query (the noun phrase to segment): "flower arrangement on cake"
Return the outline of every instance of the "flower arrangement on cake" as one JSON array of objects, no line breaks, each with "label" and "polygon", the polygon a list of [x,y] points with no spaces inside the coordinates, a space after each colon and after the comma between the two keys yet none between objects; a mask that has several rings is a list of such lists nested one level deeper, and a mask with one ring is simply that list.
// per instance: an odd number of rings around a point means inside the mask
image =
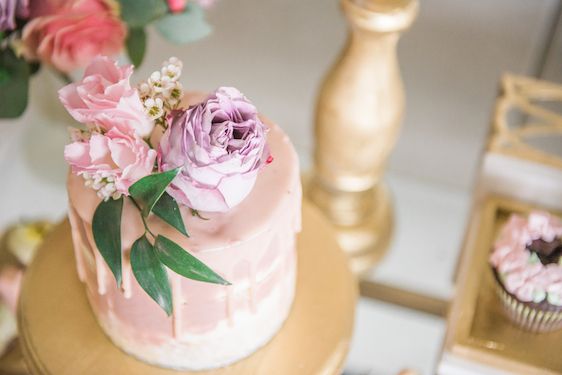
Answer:
[{"label": "flower arrangement on cake", "polygon": [[544,211],[534,211],[526,218],[515,214],[511,215],[508,221],[503,227],[495,244],[490,260],[498,285],[498,293],[508,316],[514,323],[527,330],[535,332],[545,332],[562,328],[562,222],[557,218]]},{"label": "flower arrangement on cake", "polygon": [[209,25],[205,22],[203,9],[213,3],[209,0],[8,0],[0,0],[0,104],[0,118],[18,117],[26,109],[29,77],[37,71],[42,63],[58,72],[67,81],[71,80],[68,74],[79,68],[84,68],[97,54],[116,55],[126,49],[130,59],[136,66],[140,65],[145,54],[147,34],[145,30],[147,26],[152,25],[168,40],[177,43],[187,43],[206,36],[210,31]]},{"label": "flower arrangement on cake", "polygon": [[118,346],[143,360],[167,367],[197,369],[222,366],[248,355],[272,337],[287,316],[293,297],[295,281],[295,234],[300,228],[300,207],[301,191],[296,153],[287,138],[277,126],[262,120],[253,104],[234,87],[221,87],[209,95],[185,94],[179,79],[182,73],[182,62],[172,57],[145,81],[136,86],[130,83],[133,66],[119,66],[108,57],[96,57],[86,69],[82,80],[59,90],[60,100],[73,118],[83,125],[71,131],[72,142],[65,147],[64,155],[71,168],[68,183],[72,232],[79,277],[86,284],[91,305],[103,329]]}]

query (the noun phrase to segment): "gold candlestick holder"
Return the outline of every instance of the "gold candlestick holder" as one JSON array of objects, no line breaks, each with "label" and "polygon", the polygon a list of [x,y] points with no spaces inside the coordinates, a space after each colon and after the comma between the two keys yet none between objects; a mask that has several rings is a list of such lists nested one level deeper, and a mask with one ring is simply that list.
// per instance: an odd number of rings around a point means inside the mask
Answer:
[{"label": "gold candlestick holder", "polygon": [[388,246],[393,231],[393,213],[390,195],[382,179],[386,161],[396,142],[404,110],[404,92],[396,54],[396,46],[401,33],[411,25],[418,13],[418,0],[341,0],[342,9],[350,25],[350,31],[346,45],[336,63],[328,73],[320,89],[316,108],[314,168],[307,189],[308,196],[328,217],[336,227],[338,240],[341,246],[350,257],[353,270],[357,273],[367,270],[383,256]]}]

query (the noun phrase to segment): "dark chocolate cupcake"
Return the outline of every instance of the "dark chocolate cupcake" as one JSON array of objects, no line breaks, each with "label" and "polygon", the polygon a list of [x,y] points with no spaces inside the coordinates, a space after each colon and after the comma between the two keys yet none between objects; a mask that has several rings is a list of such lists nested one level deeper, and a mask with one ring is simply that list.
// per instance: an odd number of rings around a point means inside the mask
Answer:
[{"label": "dark chocolate cupcake", "polygon": [[545,212],[536,211],[531,213],[527,219],[518,215],[512,215],[502,229],[494,248],[490,259],[497,284],[497,293],[502,303],[507,316],[516,324],[526,330],[534,332],[547,332],[562,328],[562,262],[561,258],[562,250],[562,224],[559,219]]}]

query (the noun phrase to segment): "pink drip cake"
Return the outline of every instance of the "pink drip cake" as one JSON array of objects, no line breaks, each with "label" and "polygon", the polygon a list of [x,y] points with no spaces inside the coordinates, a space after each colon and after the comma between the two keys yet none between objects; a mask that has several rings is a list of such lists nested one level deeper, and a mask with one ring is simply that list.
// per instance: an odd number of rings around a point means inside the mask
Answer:
[{"label": "pink drip cake", "polygon": [[[296,276],[296,235],[301,229],[301,188],[297,155],[289,139],[277,125],[260,118],[266,130],[268,161],[260,168],[248,193],[227,209],[206,211],[204,199],[199,196],[202,207],[195,211],[187,205],[179,204],[179,210],[190,237],[184,235],[152,213],[143,221],[133,200],[123,199],[121,220],[121,283],[117,282],[112,269],[98,248],[92,227],[96,208],[104,201],[102,188],[94,189],[85,180],[84,173],[79,173],[70,151],[64,153],[72,167],[68,180],[69,216],[79,279],[84,283],[91,307],[101,327],[114,344],[127,353],[145,362],[168,368],[188,370],[202,370],[225,366],[248,356],[268,342],[278,331],[289,314],[294,296]],[[132,268],[131,251],[136,240],[146,232],[145,225],[149,227],[152,235],[165,237],[173,241],[230,283],[229,286],[189,279],[165,268],[171,291],[172,312],[168,315],[140,284]],[[180,107],[186,108],[206,99],[204,95],[186,95]],[[150,145],[156,149],[162,132],[155,131]],[[88,157],[92,158],[93,140],[79,141],[89,142]],[[168,191],[180,202],[184,201],[168,187]],[[71,113],[68,103],[61,91],[61,98]],[[124,173],[115,175],[115,179],[122,178]]]}]

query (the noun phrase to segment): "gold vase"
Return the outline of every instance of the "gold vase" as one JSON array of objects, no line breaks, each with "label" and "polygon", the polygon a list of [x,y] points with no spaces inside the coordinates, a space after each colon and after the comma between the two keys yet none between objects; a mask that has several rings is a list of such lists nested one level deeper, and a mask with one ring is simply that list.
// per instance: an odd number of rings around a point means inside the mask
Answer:
[{"label": "gold vase", "polygon": [[347,43],[336,63],[328,73],[321,86],[316,107],[314,168],[307,189],[307,195],[328,217],[336,227],[338,239],[342,247],[348,254],[354,271],[359,274],[368,269],[384,255],[391,237],[393,225],[393,211],[389,193],[382,180],[387,159],[397,140],[404,109],[404,92],[397,59],[396,48],[400,33],[408,28],[416,17],[418,9],[418,0],[341,0],[341,6],[350,26]]}]

